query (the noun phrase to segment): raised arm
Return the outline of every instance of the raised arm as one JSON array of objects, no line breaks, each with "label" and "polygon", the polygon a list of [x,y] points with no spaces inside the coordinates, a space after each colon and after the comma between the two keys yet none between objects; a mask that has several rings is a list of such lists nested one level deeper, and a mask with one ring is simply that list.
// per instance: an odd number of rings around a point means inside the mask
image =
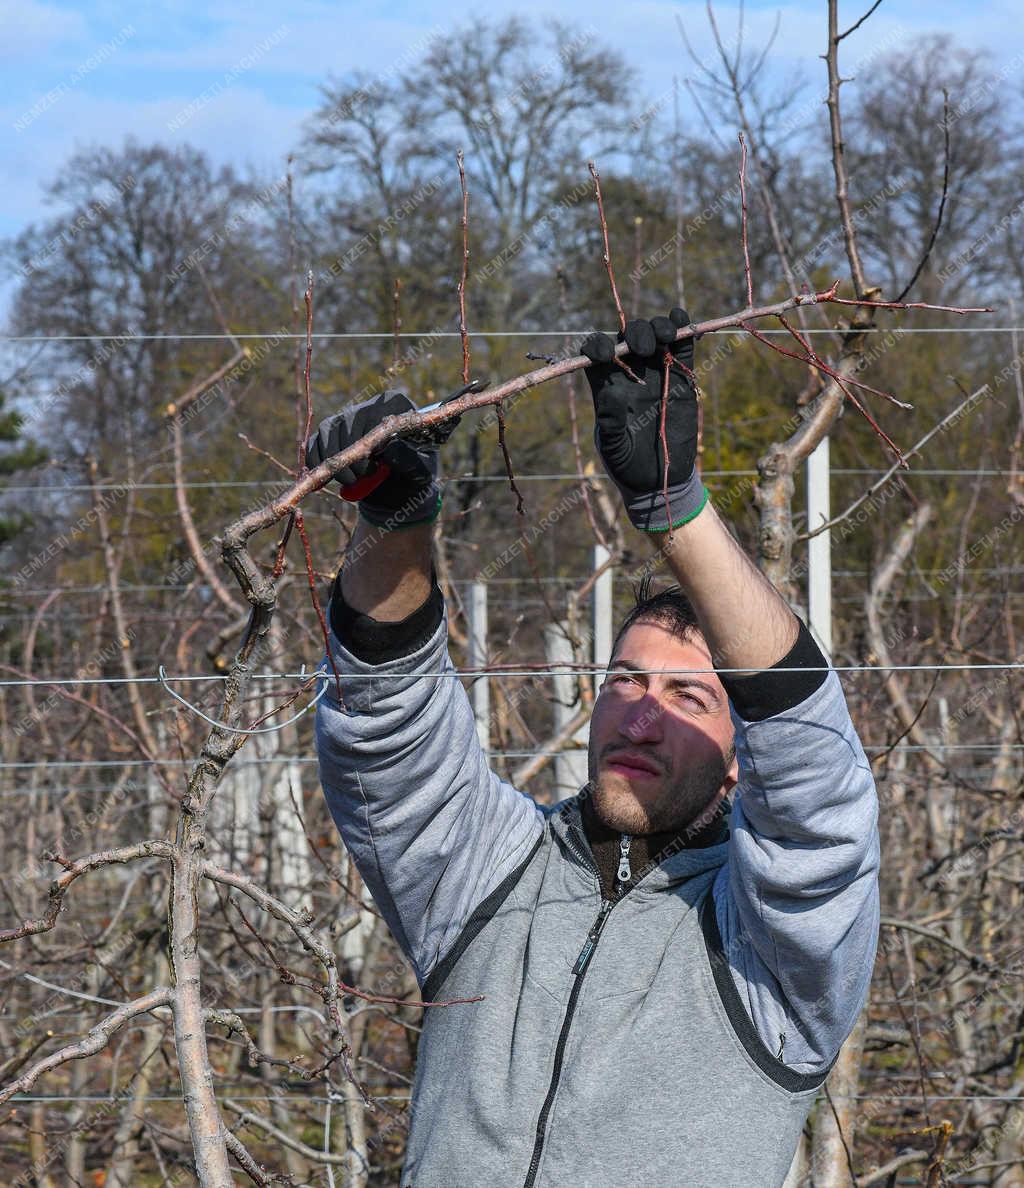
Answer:
[{"label": "raised arm", "polygon": [[[339,704],[332,681],[318,707],[316,734],[322,784],[332,816],[367,885],[421,983],[455,945],[476,909],[528,858],[542,831],[542,816],[531,801],[491,772],[478,740],[471,708],[448,655],[444,603],[430,566],[432,523],[440,508],[436,448],[398,444],[383,457],[391,469],[387,480],[360,501],[360,520],[345,557],[330,607],[332,652],[341,680],[345,706]],[[384,416],[412,407],[405,397],[392,393],[327,420],[309,446],[312,464],[366,433]],[[341,477],[342,484],[366,483],[368,465]]]},{"label": "raised arm", "polygon": [[[737,994],[763,1043],[795,1071],[817,1075],[830,1065],[864,1003],[879,930],[877,802],[871,771],[851,722],[840,684],[807,630],[739,546],[716,513],[696,472],[696,399],[692,381],[693,341],[672,342],[687,315],[678,309],[670,317],[628,324],[624,335],[632,352],[624,357],[640,384],[609,361],[611,342],[586,341],[581,349],[597,362],[587,371],[595,397],[597,447],[636,527],[651,534],[693,607],[717,669],[721,680],[729,696],[740,775],[732,812],[729,860],[715,882],[711,930],[728,963]],[[668,475],[663,472],[659,422],[666,362],[670,365],[665,430],[669,448]]]}]

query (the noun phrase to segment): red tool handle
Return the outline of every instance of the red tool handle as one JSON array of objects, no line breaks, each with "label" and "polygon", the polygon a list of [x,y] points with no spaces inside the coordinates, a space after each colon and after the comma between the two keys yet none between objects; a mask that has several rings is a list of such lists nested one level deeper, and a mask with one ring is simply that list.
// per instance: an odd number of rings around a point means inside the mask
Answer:
[{"label": "red tool handle", "polygon": [[375,464],[374,469],[356,481],[341,488],[341,495],[346,501],[358,502],[367,496],[381,484],[390,474],[390,468],[387,463],[381,462]]}]

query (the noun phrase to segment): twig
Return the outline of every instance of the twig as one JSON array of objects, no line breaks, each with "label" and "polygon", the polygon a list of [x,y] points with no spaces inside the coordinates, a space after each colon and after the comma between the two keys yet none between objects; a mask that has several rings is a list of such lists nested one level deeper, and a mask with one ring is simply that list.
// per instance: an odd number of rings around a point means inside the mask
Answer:
[{"label": "twig", "polygon": [[340,678],[330,641],[329,631],[324,612],[316,587],[316,581],[310,544],[305,528],[303,513],[296,507],[294,514],[294,522],[303,546],[307,576],[312,604],[316,613],[328,659],[335,682],[339,704],[344,707]]},{"label": "twig", "polygon": [[901,1154],[870,1172],[858,1178],[859,1188],[868,1188],[872,1185],[888,1179],[892,1174],[913,1163],[919,1162],[930,1158],[929,1151],[912,1150]]},{"label": "twig", "polygon": [[[309,494],[327,484],[342,468],[366,457],[397,436],[414,428],[433,426],[472,410],[498,404],[514,395],[566,374],[592,366],[587,356],[568,357],[478,392],[472,392],[446,403],[440,408],[424,413],[413,411],[389,418],[356,442],[307,472],[280,496],[230,524],[220,537],[225,558],[237,574],[237,567],[246,568],[243,556],[245,542],[255,533],[276,523]],[[813,293],[797,294],[776,303],[690,324],[677,331],[675,341],[725,330],[739,329],[749,332],[749,323],[803,306],[841,301],[836,296],[837,283],[828,289]],[[951,313],[991,312],[987,309],[939,307]],[[618,343],[615,349],[616,357],[629,352],[626,343]],[[892,308],[909,308],[895,303],[881,303]],[[859,305],[857,301],[842,301],[846,304]]]},{"label": "twig", "polygon": [[[791,324],[781,313],[778,317],[779,322],[804,350],[809,360],[816,369],[833,378],[837,378],[834,370],[822,360],[811,344]],[[843,378],[844,382],[881,397],[895,406],[903,410],[913,410],[913,404],[899,399],[890,393],[873,387],[854,378],[848,376]]]},{"label": "twig", "polygon": [[948,312],[960,314],[993,312],[993,307],[951,307],[919,302],[884,301],[865,299],[854,299],[831,296],[830,301],[836,304],[854,306],[865,308],[914,309],[928,310],[940,312]]},{"label": "twig", "polygon": [[741,151],[739,171],[739,182],[741,202],[741,235],[747,296],[747,308],[753,308],[752,280],[749,254],[748,231],[748,213],[746,193],[746,160],[747,152],[745,134],[741,131],[738,135]]},{"label": "twig", "polygon": [[[196,567],[221,603],[235,616],[242,611],[241,604],[227,589],[220,577],[215,571],[202,547],[188,501],[185,485],[183,454],[183,415],[199,397],[212,388],[232,370],[249,356],[248,349],[239,347],[229,360],[189,388],[177,401],[167,405],[166,412],[171,427],[175,498],[186,542]],[[214,297],[212,290],[208,290],[213,301]],[[229,332],[225,323],[225,332]]]},{"label": "twig", "polygon": [[561,727],[553,736],[536,748],[536,754],[513,771],[510,778],[515,787],[522,787],[546,766],[559,750],[565,746],[588,720],[591,714],[591,706],[584,705],[569,719]]},{"label": "twig", "polygon": [[433,1001],[423,1001],[394,996],[368,994],[341,981],[338,975],[336,958],[330,947],[318,937],[311,927],[312,914],[306,910],[298,911],[292,909],[249,877],[205,861],[201,864],[203,876],[221,884],[232,887],[246,895],[276,919],[290,927],[303,945],[323,967],[327,976],[327,983],[320,991],[328,1007],[329,1016],[333,1010],[339,1010],[337,1000],[339,990],[366,1001],[396,1005],[431,1007],[448,1007],[481,1001],[483,997]]},{"label": "twig", "polygon": [[313,412],[311,389],[312,331],[313,321],[313,291],[314,283],[313,274],[310,270],[307,275],[307,286],[304,293],[305,319],[306,323],[305,362],[303,373],[304,421],[299,417],[300,435],[297,444],[297,463],[300,473],[305,467],[305,446],[312,428]]},{"label": "twig", "polygon": [[865,14],[852,26],[844,32],[836,37],[837,43],[840,42],[858,29],[874,12],[881,4],[882,0],[874,0],[874,2]]},{"label": "twig", "polygon": [[918,279],[930,255],[942,224],[948,193],[950,166],[950,144],[949,99],[948,91],[943,87],[943,114],[944,160],[942,190],[936,219],[930,237],[920,261],[911,278],[896,300],[902,301]]},{"label": "twig", "polygon": [[[776,254],[780,262],[788,291],[797,292],[801,288],[794,271],[778,211],[780,201],[771,173],[764,167],[748,114],[744,96],[758,75],[780,27],[779,14],[777,14],[771,37],[767,39],[761,54],[743,79],[739,72],[742,44],[741,38],[736,38],[736,54],[734,60],[730,59],[716,20],[711,0],[707,0],[708,17],[722,66],[740,122],[758,182],[758,194],[765,212]],[[819,374],[810,368],[807,383],[796,402],[800,406],[816,394],[814,389],[822,383]],[[685,29],[677,18],[683,41],[692,60],[699,61],[685,34]],[[804,309],[796,310],[798,321],[803,328],[806,321]],[[823,312],[818,310],[823,328],[829,328],[829,323]],[[703,405],[699,416],[703,420]]]},{"label": "twig", "polygon": [[264,1169],[255,1160],[238,1137],[230,1131],[225,1131],[225,1141],[227,1148],[252,1181],[261,1188],[269,1188],[276,1178],[266,1174]]},{"label": "twig", "polygon": [[281,962],[268,940],[264,938],[249,920],[241,906],[233,897],[229,897],[229,905],[234,907],[246,929],[268,956],[282,982],[289,985],[302,985],[306,989],[315,989],[312,987],[301,983],[294,973]]},{"label": "twig", "polygon": [[268,451],[257,445],[243,432],[239,432],[237,436],[251,451],[260,455],[269,461],[283,472],[294,478],[298,472],[294,469],[288,466]]},{"label": "twig", "polygon": [[1000,968],[985,958],[973,953],[936,930],[927,927],[914,922],[883,915],[880,919],[880,925],[904,930],[916,933],[948,948],[962,956],[972,967],[998,972]]},{"label": "twig", "polygon": [[840,1118],[833,1101],[827,1082],[821,1085],[835,1123],[839,1139],[843,1149],[845,1159],[853,1188],[861,1188],[854,1171],[851,1152],[844,1132]]},{"label": "twig", "polygon": [[249,348],[239,347],[229,360],[197,381],[176,401],[168,403],[165,409],[165,417],[170,418],[179,417],[201,396],[216,385],[232,370],[250,356]]},{"label": "twig", "polygon": [[469,256],[468,233],[468,194],[464,164],[463,149],[458,149],[456,157],[459,172],[462,203],[461,228],[462,232],[462,259],[461,276],[458,287],[459,307],[459,326],[462,349],[462,377],[464,385],[470,382],[470,351],[466,315],[465,298]]},{"label": "twig", "polygon": [[838,0],[828,0],[828,47],[825,55],[828,77],[827,105],[829,114],[835,194],[839,209],[846,250],[856,297],[861,299],[868,289],[856,239],[855,228],[850,208],[839,102],[839,89],[842,83],[838,68],[838,46],[840,39],[838,31]]},{"label": "twig", "polygon": [[[496,414],[499,442],[510,487],[517,499],[516,514],[521,519],[525,519],[525,501],[516,481],[509,451],[507,446],[504,407],[500,401],[496,406]],[[552,604],[546,588],[542,580],[529,540],[524,532],[520,537],[523,544],[523,550],[539,595],[547,610],[551,621],[575,645],[576,641],[567,633]]]},{"label": "twig", "polygon": [[500,400],[496,406],[496,411],[498,438],[510,487],[516,497],[517,502],[516,511],[517,515],[521,516],[525,515],[525,502],[522,494],[516,482],[506,440],[506,429],[504,407]]},{"label": "twig", "polygon": [[28,673],[12,665],[0,663],[0,671],[11,673],[21,679],[33,681],[38,686],[52,689],[57,695],[82,706],[112,725],[129,737],[143,756],[154,764],[154,774],[170,798],[175,802],[180,798],[171,787],[161,769],[159,760],[129,725],[98,705],[78,695],[61,685],[43,680],[37,680]]},{"label": "twig", "polygon": [[673,355],[665,349],[663,361],[663,378],[659,419],[659,440],[662,452],[662,495],[667,527],[667,543],[670,547],[673,541],[672,520],[668,489],[668,481],[670,461],[666,427],[670,377]]},{"label": "twig", "polygon": [[639,317],[640,301],[640,288],[642,251],[643,241],[642,237],[643,217],[639,215],[634,215],[634,245],[633,266],[631,274],[633,282],[631,300],[631,311],[634,318]]},{"label": "twig", "polygon": [[396,373],[399,367],[400,359],[401,312],[400,307],[400,293],[402,285],[400,278],[396,277],[394,281],[392,317],[393,323],[393,353],[392,368]]},{"label": "twig", "polygon": [[[673,183],[675,203],[675,299],[681,305],[685,304],[685,285],[682,265],[683,257],[682,249],[683,229],[683,192],[682,153],[676,152],[672,154],[673,160]],[[680,130],[679,107],[679,84],[678,75],[673,75],[673,144],[677,146],[682,143]]]},{"label": "twig", "polygon": [[619,296],[610,254],[608,227],[605,214],[599,174],[595,162],[591,160],[587,165],[594,181],[596,198],[603,241],[603,258],[611,288],[619,323],[620,332],[625,330],[626,320]]},{"label": "twig", "polygon": [[[890,467],[883,475],[842,512],[828,521],[815,527],[809,527],[808,531],[797,536],[797,540],[810,539],[847,519],[868,499],[877,491],[902,467],[898,461]],[[967,397],[930,430],[908,451],[904,455],[905,460],[912,458],[937,434],[960,415],[961,411],[970,403],[977,400],[987,388],[987,384]]]},{"label": "twig", "polygon": [[[609,546],[604,533],[598,524],[590,496],[589,483],[585,475],[580,438],[576,396],[576,385],[572,376],[568,374],[564,378],[564,387],[567,398],[569,414],[571,437],[577,474],[580,480],[580,487],[588,520],[595,538],[606,550]],[[566,316],[567,308],[566,278],[564,269],[559,265],[556,274],[559,285],[559,304],[562,315]],[[569,350],[570,339],[566,338],[565,349]],[[545,359],[549,364],[555,361],[553,357]]]},{"label": "twig", "polygon": [[200,276],[222,331],[235,348],[235,352],[227,362],[195,383],[179,400],[168,404],[165,411],[171,427],[175,497],[187,544],[197,569],[222,604],[235,616],[242,611],[241,605],[230,593],[211,565],[200,542],[187,498],[184,474],[182,433],[185,421],[185,414],[207,391],[211,391],[227,376],[252,355],[250,349],[240,344],[230,328],[215,292],[199,262]]},{"label": "twig", "polygon": [[[848,380],[819,360],[816,365],[822,368],[833,380],[841,391],[868,422],[871,427],[893,453],[899,466],[906,467],[906,461],[898,446],[884,431],[859,399],[852,393],[847,385]],[[752,327],[745,325],[743,328],[754,337],[776,352],[805,363],[811,362],[808,357],[799,355],[780,346]]]},{"label": "twig", "polygon": [[[287,199],[288,259],[288,269],[290,285],[292,326],[293,333],[297,334],[300,323],[298,267],[298,251],[294,200],[293,155],[287,157],[286,189]],[[296,441],[302,436],[303,422],[301,368],[301,349],[300,340],[296,336],[293,359],[296,428]],[[300,456],[299,463],[300,473],[304,464],[304,459]]]},{"label": "twig", "polygon": [[110,865],[129,863],[145,857],[173,858],[174,848],[170,843],[155,839],[150,839],[131,845],[95,852],[72,861],[50,851],[46,856],[63,867],[63,873],[52,882],[49,889],[49,902],[46,915],[35,920],[26,921],[12,929],[0,930],[0,943],[51,930],[63,905],[63,898],[68,886],[78,878],[93,870]]}]

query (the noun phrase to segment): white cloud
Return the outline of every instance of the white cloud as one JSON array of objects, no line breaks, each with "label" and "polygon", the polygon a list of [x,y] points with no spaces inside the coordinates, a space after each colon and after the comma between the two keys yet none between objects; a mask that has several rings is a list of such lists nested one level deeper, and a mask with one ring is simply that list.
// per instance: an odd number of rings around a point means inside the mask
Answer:
[{"label": "white cloud", "polygon": [[85,20],[79,12],[40,3],[33,0],[0,0],[0,27],[4,31],[0,42],[0,60],[23,61],[27,55],[36,55],[49,51],[56,46],[80,41],[86,33]]}]

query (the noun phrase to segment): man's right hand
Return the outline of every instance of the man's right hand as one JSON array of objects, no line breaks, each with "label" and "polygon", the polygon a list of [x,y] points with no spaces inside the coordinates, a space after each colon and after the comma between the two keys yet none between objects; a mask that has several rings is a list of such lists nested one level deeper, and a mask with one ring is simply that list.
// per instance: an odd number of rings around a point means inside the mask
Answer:
[{"label": "man's right hand", "polygon": [[[432,522],[440,512],[442,496],[438,482],[439,463],[437,446],[425,444],[415,445],[398,438],[370,457],[357,461],[339,471],[336,477],[343,489],[365,479],[383,462],[388,468],[388,476],[358,501],[360,513],[369,523],[387,530]],[[385,418],[416,410],[415,406],[404,392],[387,391],[362,403],[349,407],[323,421],[306,444],[306,465],[312,468],[351,445],[383,422]]]}]

